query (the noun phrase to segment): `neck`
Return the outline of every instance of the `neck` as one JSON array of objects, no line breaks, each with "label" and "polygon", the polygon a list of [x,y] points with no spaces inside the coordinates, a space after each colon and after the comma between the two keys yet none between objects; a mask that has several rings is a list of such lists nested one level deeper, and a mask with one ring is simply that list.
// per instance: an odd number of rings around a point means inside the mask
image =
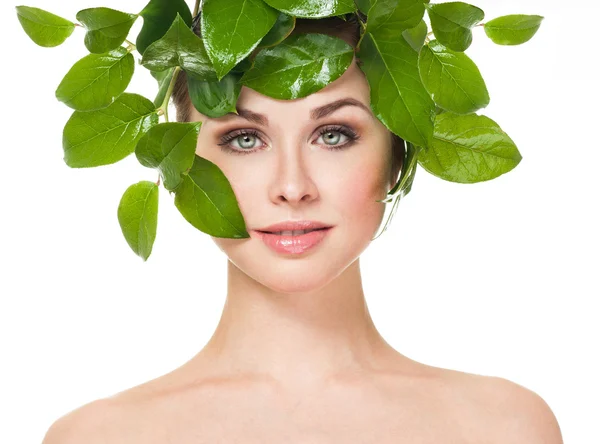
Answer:
[{"label": "neck", "polygon": [[[285,387],[316,386],[334,377],[358,375],[374,370],[393,355],[399,355],[380,335],[376,329],[370,316],[363,293],[359,262],[358,258],[338,276],[321,288],[303,291],[299,281],[293,293],[281,292],[265,286],[250,277],[228,260],[228,293],[222,316],[214,334],[204,348],[193,360],[204,362],[211,372],[218,374],[222,377],[270,379]],[[293,277],[281,276],[288,286],[293,283]]]}]

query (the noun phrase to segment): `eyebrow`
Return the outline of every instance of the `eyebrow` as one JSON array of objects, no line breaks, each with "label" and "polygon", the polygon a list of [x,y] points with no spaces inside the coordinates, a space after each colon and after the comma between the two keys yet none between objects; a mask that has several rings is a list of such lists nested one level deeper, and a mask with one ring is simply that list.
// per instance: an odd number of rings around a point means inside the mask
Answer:
[{"label": "eyebrow", "polygon": [[[314,108],[310,112],[310,118],[313,120],[318,120],[331,114],[335,111],[345,106],[355,106],[360,108],[371,114],[370,108],[365,105],[360,101],[353,98],[347,97],[348,98],[343,98],[322,106]],[[268,127],[269,123],[268,117],[263,114],[257,113],[247,109],[236,107],[238,114],[238,116],[257,124]],[[226,115],[236,115],[235,113],[229,113]]]}]

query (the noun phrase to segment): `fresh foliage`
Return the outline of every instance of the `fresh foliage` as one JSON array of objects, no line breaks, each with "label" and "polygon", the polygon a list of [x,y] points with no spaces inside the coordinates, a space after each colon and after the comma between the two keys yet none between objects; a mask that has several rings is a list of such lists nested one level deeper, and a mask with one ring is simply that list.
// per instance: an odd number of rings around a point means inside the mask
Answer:
[{"label": "fresh foliage", "polygon": [[151,253],[156,236],[158,207],[159,188],[156,183],[149,181],[141,181],[128,187],[124,193],[118,205],[117,214],[118,220],[125,238],[131,249],[145,261],[147,260]]},{"label": "fresh foliage", "polygon": [[184,0],[150,0],[139,14],[143,17],[144,22],[141,30],[136,39],[136,46],[139,53],[143,55],[148,46],[162,37],[171,26],[178,14],[189,28],[193,18],[188,6]]},{"label": "fresh foliage", "polygon": [[37,44],[44,47],[54,47],[63,43],[72,33],[75,27],[74,23],[56,15],[36,7],[20,6],[16,7],[18,19],[27,35]]},{"label": "fresh foliage", "polygon": [[543,17],[536,15],[527,15],[517,14],[498,17],[486,23],[484,27],[487,36],[495,43],[503,45],[518,45],[526,42],[532,38],[540,27]]},{"label": "fresh foliage", "polygon": [[158,123],[158,115],[152,102],[140,95],[129,93],[123,93],[110,105],[104,108],[93,111],[75,111],[64,126],[63,139],[64,159],[68,166],[75,168],[92,167],[111,164],[121,160],[133,152],[138,141],[145,132]]},{"label": "fresh foliage", "polygon": [[[16,6],[17,18],[32,42],[44,47],[60,46],[80,26],[85,32],[82,39],[89,53],[76,62],[67,72],[55,91],[56,98],[74,110],[63,130],[64,161],[72,169],[114,164],[134,152],[139,163],[158,172],[158,182],[142,180],[127,188],[118,205],[117,217],[127,244],[145,261],[150,256],[156,235],[160,180],[168,191],[175,194],[174,205],[191,225],[210,236],[239,239],[250,237],[231,184],[217,165],[195,154],[201,123],[168,122],[168,106],[178,74],[185,72],[191,102],[198,111],[214,119],[235,111],[242,84],[275,99],[292,100],[317,92],[344,74],[356,55],[369,85],[372,112],[387,128],[407,143],[399,180],[381,202],[394,204],[384,232],[402,197],[410,192],[418,165],[438,178],[459,183],[474,183],[494,179],[514,169],[522,159],[517,145],[492,118],[475,113],[489,105],[490,97],[482,75],[475,62],[465,52],[471,44],[476,27],[481,27],[491,42],[501,45],[519,45],[533,38],[544,17],[520,14],[506,15],[483,22],[485,16],[480,7],[457,1],[435,3],[425,0],[204,0],[201,12],[198,0],[192,13],[185,0],[150,0],[140,12],[122,12],[102,6],[77,11],[76,23],[36,7]],[[356,50],[342,39],[319,33],[292,34],[298,18],[316,19],[335,16],[347,21],[353,14],[360,24],[360,37]],[[153,100],[126,91],[134,73],[134,51],[139,52],[141,65],[149,70],[159,84]],[[132,26],[140,15],[144,22],[137,36],[130,37]],[[426,24],[425,15],[429,16],[431,31]]]},{"label": "fresh foliage", "polygon": [[256,56],[253,66],[245,72],[240,81],[244,85],[268,96],[280,99],[293,99],[305,97],[321,89],[342,75],[351,63],[353,55],[353,48],[341,39],[322,34],[310,33],[291,36],[276,46],[262,49]]},{"label": "fresh foliage", "polygon": [[[220,80],[239,62],[247,56],[260,42],[274,25],[280,13],[262,0],[228,0],[227,2],[219,1],[209,1],[204,5],[201,17],[201,26],[203,30],[203,38],[208,55]],[[247,17],[252,17],[252,27],[247,22]]]},{"label": "fresh foliage", "polygon": [[490,98],[484,81],[475,63],[463,52],[457,52],[445,47],[436,40],[432,40],[420,50],[419,59],[419,72],[423,84],[437,105],[446,110],[460,114],[472,113],[488,105]]},{"label": "fresh foliage", "polygon": [[173,67],[179,66],[184,70],[194,76],[203,80],[216,80],[216,75],[213,66],[208,57],[202,40],[190,30],[178,13],[171,26],[163,36],[151,44],[145,51],[141,62],[143,66],[151,70],[160,71]]},{"label": "fresh foliage", "polygon": [[493,179],[513,169],[521,161],[521,156],[515,144],[505,132],[491,119],[485,116],[476,114],[460,115],[445,112],[436,116],[434,131],[434,137],[431,145],[423,149],[418,158],[419,164],[431,173],[450,181],[464,183],[474,183]]},{"label": "fresh foliage", "polygon": [[178,187],[182,181],[182,176],[191,168],[193,163],[198,135],[201,122],[191,123],[165,122],[151,127],[141,138],[138,142],[135,151],[138,161],[144,166],[159,170],[166,189],[172,191]]},{"label": "fresh foliage", "polygon": [[84,44],[91,53],[103,53],[118,48],[126,39],[133,24],[139,15],[124,13],[110,8],[102,7],[96,7],[79,11],[76,16],[77,20],[85,27],[87,31],[84,40]]},{"label": "fresh foliage", "polygon": [[427,5],[428,14],[430,19],[433,32],[437,40],[442,44],[455,51],[464,51],[471,45],[472,39],[472,33],[471,28],[484,19],[484,11],[477,7],[463,2],[457,2],[435,3],[431,3]]},{"label": "fresh foliage", "polygon": [[182,184],[176,191],[175,204],[185,219],[198,229],[212,236],[230,238],[245,238],[249,237],[242,214],[236,202],[236,198],[229,182],[221,170],[213,163],[195,154],[191,169],[184,175]]},{"label": "fresh foliage", "polygon": [[115,49],[101,54],[89,54],[76,62],[63,79],[56,90],[56,98],[75,110],[90,111],[108,106],[120,95],[125,91],[134,73],[134,56],[124,48],[119,46]]}]

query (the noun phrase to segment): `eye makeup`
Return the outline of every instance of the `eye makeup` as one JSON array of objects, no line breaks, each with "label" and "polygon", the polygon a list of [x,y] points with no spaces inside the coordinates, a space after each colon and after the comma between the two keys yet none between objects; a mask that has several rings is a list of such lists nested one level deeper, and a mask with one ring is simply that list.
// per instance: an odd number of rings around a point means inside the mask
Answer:
[{"label": "eye makeup", "polygon": [[[254,137],[260,140],[262,134],[258,131],[253,129],[239,129],[230,132],[220,137],[221,143],[216,144],[225,152],[240,155],[246,155],[260,150],[262,148],[250,149],[238,148],[232,147],[231,142],[242,136],[250,137]],[[345,149],[354,144],[361,137],[353,129],[345,125],[327,125],[319,131],[319,137],[320,137],[328,133],[338,133],[343,135],[349,140],[343,144],[333,145],[329,145],[323,144],[327,150],[335,151],[338,150]]]}]

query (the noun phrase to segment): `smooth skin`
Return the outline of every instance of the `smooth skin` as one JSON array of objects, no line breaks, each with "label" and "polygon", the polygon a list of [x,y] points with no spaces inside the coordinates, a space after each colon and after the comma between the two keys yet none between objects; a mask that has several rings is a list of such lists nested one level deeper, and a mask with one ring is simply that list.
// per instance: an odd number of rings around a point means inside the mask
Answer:
[{"label": "smooth skin", "polygon": [[[96,400],[58,419],[47,433],[43,444],[105,443],[116,444],[300,443],[439,444],[447,443],[562,444],[561,433],[553,413],[543,399],[530,390],[508,380],[438,368],[416,362],[393,349],[378,332],[370,316],[363,291],[359,259],[383,222],[384,204],[378,202],[395,183],[395,171],[390,176],[391,142],[390,132],[372,113],[355,106],[344,106],[323,119],[311,120],[310,109],[350,96],[369,107],[369,86],[360,68],[354,62],[342,76],[311,96],[289,101],[273,99],[243,86],[237,107],[268,116],[269,126],[262,126],[233,114],[212,120],[194,110],[193,119],[202,121],[196,153],[218,165],[230,181],[249,230],[289,219],[318,220],[335,226],[321,245],[298,257],[274,253],[254,234],[248,239],[212,238],[228,258],[227,298],[218,327],[204,348],[182,366],[165,375],[105,399]],[[361,137],[340,151],[330,151],[319,130],[328,125],[347,125]],[[256,150],[244,156],[220,150],[221,136],[238,129],[255,129],[261,136],[231,140],[231,148]],[[334,132],[331,145],[343,145],[349,139]]]}]

